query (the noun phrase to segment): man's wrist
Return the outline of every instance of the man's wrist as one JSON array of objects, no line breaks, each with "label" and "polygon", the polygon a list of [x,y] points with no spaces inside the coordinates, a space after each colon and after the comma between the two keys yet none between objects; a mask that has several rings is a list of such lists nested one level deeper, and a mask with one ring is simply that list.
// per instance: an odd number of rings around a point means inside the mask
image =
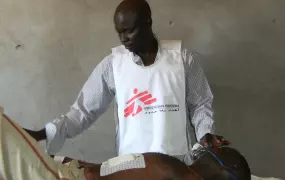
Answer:
[{"label": "man's wrist", "polygon": [[39,140],[37,141],[39,141],[47,139],[46,130],[45,128],[43,129],[39,131],[38,130],[39,136]]},{"label": "man's wrist", "polygon": [[45,128],[39,131],[33,131],[26,129],[24,129],[25,131],[37,141],[39,141],[43,140],[47,138]]}]

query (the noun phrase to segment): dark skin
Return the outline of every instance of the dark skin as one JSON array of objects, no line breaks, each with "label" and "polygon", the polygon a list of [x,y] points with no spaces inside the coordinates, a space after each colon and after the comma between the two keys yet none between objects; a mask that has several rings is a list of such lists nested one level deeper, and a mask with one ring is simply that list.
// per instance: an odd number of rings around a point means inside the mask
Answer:
[{"label": "dark skin", "polygon": [[205,147],[208,147],[212,148],[212,147],[214,148],[226,145],[230,145],[231,143],[231,142],[225,139],[224,138],[223,136],[213,135],[209,133],[208,133],[204,135],[199,142],[199,144],[200,144]]},{"label": "dark skin", "polygon": [[25,131],[37,141],[45,140],[47,138],[45,130],[45,128],[41,130],[37,131],[34,131],[22,128],[25,130]]},{"label": "dark skin", "polygon": [[144,157],[146,161],[146,168],[142,169],[135,169],[120,171],[108,176],[100,177],[100,164],[96,165],[87,163],[86,162],[84,170],[85,176],[87,180],[102,180],[109,179],[107,180],[126,179],[165,179],[169,178],[169,179],[202,180],[200,179],[209,180],[233,180],[233,177],[229,175],[229,172],[233,173],[235,171],[239,172],[238,167],[244,167],[241,163],[241,158],[237,155],[236,150],[227,147],[219,149],[217,148],[211,148],[210,150],[224,163],[225,167],[221,166],[215,158],[211,154],[207,153],[200,156],[198,158],[193,164],[187,167],[186,165],[175,158],[166,155],[154,153],[144,153]]},{"label": "dark skin", "polygon": [[[150,11],[146,2],[142,0],[124,0],[117,8],[114,15],[114,20],[115,28],[117,32],[121,42],[129,51],[137,55],[142,59],[144,66],[152,65],[155,61],[157,55],[158,49],[158,42],[154,35],[152,28],[152,20]],[[222,136],[214,135],[208,133],[198,142],[204,146],[217,147],[223,145],[228,145],[231,143],[229,141],[224,139]],[[25,129],[32,137],[39,141],[46,139],[46,134],[45,129],[38,131],[33,131]]]},{"label": "dark skin", "polygon": [[151,13],[145,5],[144,1],[138,0],[131,0],[133,1],[127,0],[129,1],[123,1],[117,8],[114,15],[114,24],[120,40],[123,45],[131,52],[135,53],[137,55],[142,59],[144,66],[148,66],[154,63],[158,50],[158,42],[153,33],[152,28],[152,20],[150,14]]}]

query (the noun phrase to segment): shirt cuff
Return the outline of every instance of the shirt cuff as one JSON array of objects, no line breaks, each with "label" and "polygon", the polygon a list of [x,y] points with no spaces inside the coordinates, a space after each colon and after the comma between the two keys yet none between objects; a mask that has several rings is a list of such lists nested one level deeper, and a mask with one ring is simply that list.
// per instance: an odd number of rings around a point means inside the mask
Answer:
[{"label": "shirt cuff", "polygon": [[197,141],[199,142],[204,135],[208,133],[213,134],[215,134],[215,128],[214,123],[209,123],[211,124],[206,124],[200,125],[199,129],[197,131],[197,135],[196,133],[197,137]]},{"label": "shirt cuff", "polygon": [[55,155],[58,151],[59,152],[63,145],[65,140],[64,131],[63,129],[62,131],[62,122],[59,120],[55,120],[54,122],[46,124],[45,127],[47,139],[46,137],[46,152],[51,155]]}]

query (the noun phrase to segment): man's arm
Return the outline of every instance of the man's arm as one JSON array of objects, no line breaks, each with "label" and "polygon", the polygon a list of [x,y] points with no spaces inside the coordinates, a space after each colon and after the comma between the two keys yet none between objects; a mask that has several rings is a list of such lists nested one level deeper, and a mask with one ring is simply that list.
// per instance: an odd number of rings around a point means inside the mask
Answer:
[{"label": "man's arm", "polygon": [[52,122],[46,124],[45,129],[39,131],[35,134],[26,130],[31,136],[38,140],[47,139],[46,149],[49,154],[56,154],[62,147],[64,143],[66,138],[72,138],[76,136],[81,133],[88,128],[107,110],[109,106],[112,101],[115,94],[114,89],[114,85],[112,65],[112,55],[109,55],[101,61],[98,65],[94,70],[91,75],[85,83],[78,96],[75,102],[67,113],[56,119]]},{"label": "man's arm", "polygon": [[191,122],[195,129],[196,135],[198,142],[206,133],[214,134],[214,125],[212,104],[213,100],[213,96],[210,88],[204,73],[197,60],[193,58],[193,55],[185,50],[184,49],[183,55],[185,66],[186,88],[186,101],[188,109],[190,116]]}]

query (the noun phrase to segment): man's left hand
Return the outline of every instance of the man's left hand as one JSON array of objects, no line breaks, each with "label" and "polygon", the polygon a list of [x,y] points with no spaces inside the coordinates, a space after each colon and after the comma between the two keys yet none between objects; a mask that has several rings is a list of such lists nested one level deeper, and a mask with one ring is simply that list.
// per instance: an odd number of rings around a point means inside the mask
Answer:
[{"label": "man's left hand", "polygon": [[225,139],[224,138],[223,136],[213,135],[209,133],[208,133],[204,135],[199,142],[202,146],[207,147],[214,148],[226,145],[230,145],[231,143],[231,142]]}]

